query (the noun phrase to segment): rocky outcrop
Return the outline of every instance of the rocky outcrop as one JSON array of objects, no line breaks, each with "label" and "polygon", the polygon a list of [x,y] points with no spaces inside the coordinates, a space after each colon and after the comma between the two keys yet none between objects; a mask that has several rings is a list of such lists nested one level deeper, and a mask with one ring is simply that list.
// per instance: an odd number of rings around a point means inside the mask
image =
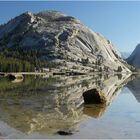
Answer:
[{"label": "rocky outcrop", "polygon": [[93,31],[84,25],[80,23],[80,21],[75,18],[61,13],[56,11],[45,11],[37,14],[33,14],[29,12],[24,13],[21,15],[13,19],[6,24],[0,27],[0,48],[14,48],[18,44],[22,50],[26,50],[27,52],[31,50],[35,50],[37,52],[37,56],[39,60],[45,60],[51,62],[55,62],[59,64],[59,69],[76,69],[82,71],[113,71],[117,71],[119,66],[122,68],[122,72],[131,72],[125,65],[125,63],[118,52],[114,47],[111,42],[101,35]]}]

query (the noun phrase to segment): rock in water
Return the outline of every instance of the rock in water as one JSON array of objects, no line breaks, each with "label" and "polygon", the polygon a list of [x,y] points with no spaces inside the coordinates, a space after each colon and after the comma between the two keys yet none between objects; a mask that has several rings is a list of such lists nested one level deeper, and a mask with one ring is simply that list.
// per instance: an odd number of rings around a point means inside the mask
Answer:
[{"label": "rock in water", "polygon": [[[122,72],[130,72],[130,71],[125,64],[125,62],[117,51],[113,46],[111,42],[98,33],[93,31],[84,25],[80,23],[80,21],[75,18],[56,11],[45,11],[37,14],[33,14],[29,12],[24,13],[8,22],[8,23],[0,26],[0,49],[7,48],[15,48],[16,45],[20,46],[20,48],[28,53],[29,51],[33,50],[37,52],[36,55],[39,60],[45,60],[48,62],[54,62],[59,64],[59,68],[76,69],[82,71],[87,71],[91,70],[96,71],[117,71],[120,66]],[[4,39],[7,42],[3,42]]]}]

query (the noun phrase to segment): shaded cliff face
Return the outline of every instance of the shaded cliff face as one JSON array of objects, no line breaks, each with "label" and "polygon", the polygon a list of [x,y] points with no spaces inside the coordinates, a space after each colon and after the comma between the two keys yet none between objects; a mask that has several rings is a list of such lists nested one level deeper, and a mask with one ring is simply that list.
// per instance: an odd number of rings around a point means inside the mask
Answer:
[{"label": "shaded cliff face", "polygon": [[[41,12],[37,14],[33,14],[29,12],[24,13],[21,15],[8,22],[7,24],[0,26],[0,48],[15,48],[15,46],[21,47],[20,49],[28,51],[35,50],[37,58],[40,60],[47,60],[52,62],[58,62],[62,66],[70,68],[78,69],[83,70],[81,69],[96,70],[102,69],[113,70],[117,70],[120,65],[123,71],[129,71],[127,67],[125,66],[125,62],[121,59],[120,55],[117,51],[113,46],[112,43],[101,35],[93,31],[84,25],[78,20],[73,17],[67,16],[59,12],[53,11],[44,11],[46,12]],[[97,68],[97,65],[102,66]]]},{"label": "shaded cliff face", "polygon": [[135,49],[130,56],[126,59],[127,63],[137,68],[140,68],[140,44],[138,44]]}]

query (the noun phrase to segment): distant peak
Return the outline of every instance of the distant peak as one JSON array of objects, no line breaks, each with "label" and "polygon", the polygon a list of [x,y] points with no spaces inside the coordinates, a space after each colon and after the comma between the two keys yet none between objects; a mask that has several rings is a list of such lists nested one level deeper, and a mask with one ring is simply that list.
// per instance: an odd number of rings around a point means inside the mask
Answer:
[{"label": "distant peak", "polygon": [[140,42],[136,47],[136,48],[140,48]]}]

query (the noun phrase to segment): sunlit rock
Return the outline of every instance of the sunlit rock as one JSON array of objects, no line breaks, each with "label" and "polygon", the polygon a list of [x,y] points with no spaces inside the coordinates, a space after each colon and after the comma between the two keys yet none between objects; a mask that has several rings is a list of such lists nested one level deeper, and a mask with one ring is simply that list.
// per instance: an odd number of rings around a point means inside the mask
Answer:
[{"label": "sunlit rock", "polygon": [[[50,62],[54,62],[59,64],[59,69],[78,70],[84,72],[94,71],[111,72],[118,71],[118,68],[121,68],[121,72],[130,72],[129,68],[127,68],[125,61],[121,57],[120,53],[115,49],[112,43],[100,34],[93,31],[81,23],[76,18],[69,16],[57,11],[44,11],[37,14],[33,14],[30,12],[26,12],[16,17],[0,27],[0,50],[5,48],[5,43],[7,48],[15,48],[18,41],[18,43],[23,52],[26,50],[27,55],[29,51],[34,50],[39,54],[38,58],[40,61],[45,60]],[[7,42],[2,43],[6,37]],[[15,39],[17,42],[15,44]]]}]

